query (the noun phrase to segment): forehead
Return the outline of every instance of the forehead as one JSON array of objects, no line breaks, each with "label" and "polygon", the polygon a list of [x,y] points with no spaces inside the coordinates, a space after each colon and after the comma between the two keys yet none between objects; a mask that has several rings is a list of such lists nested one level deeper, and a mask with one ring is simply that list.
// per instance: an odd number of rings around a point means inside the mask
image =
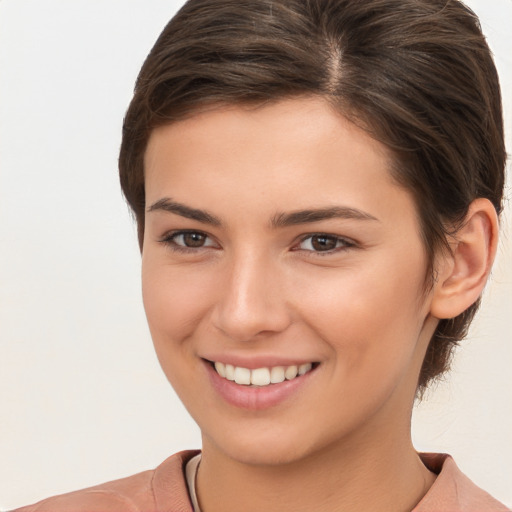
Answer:
[{"label": "forehead", "polygon": [[243,166],[256,165],[274,159],[303,161],[305,156],[307,162],[337,148],[347,158],[359,158],[361,164],[366,161],[388,168],[392,161],[392,155],[387,148],[335,111],[325,100],[315,97],[297,99],[288,99],[258,106],[238,105],[215,107],[182,120],[154,129],[149,139],[144,160],[146,170],[150,175],[154,168],[171,161],[176,164],[207,157],[211,159],[209,168],[215,167],[217,161],[243,161]]},{"label": "forehead", "polygon": [[181,121],[155,129],[150,138],[145,156],[146,186],[146,204],[150,204],[166,194],[181,200],[185,198],[220,208],[225,203],[248,207],[256,203],[259,208],[266,204],[270,208],[292,209],[311,206],[314,202],[340,204],[361,208],[374,208],[376,197],[383,206],[394,200],[394,196],[408,193],[394,183],[390,171],[392,157],[386,147],[332,109],[328,103],[318,97],[286,100],[259,107],[237,106],[223,107],[198,114]]}]

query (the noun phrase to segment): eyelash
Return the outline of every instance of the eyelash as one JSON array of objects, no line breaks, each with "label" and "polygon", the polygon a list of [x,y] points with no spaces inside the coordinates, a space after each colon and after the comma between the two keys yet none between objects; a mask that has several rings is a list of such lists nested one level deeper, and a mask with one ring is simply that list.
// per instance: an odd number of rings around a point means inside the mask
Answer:
[{"label": "eyelash", "polygon": [[[337,235],[326,233],[317,233],[308,234],[302,237],[297,245],[292,249],[295,251],[299,251],[301,250],[315,256],[322,256],[320,257],[331,255],[339,252],[348,250],[356,247],[356,243],[349,239]],[[317,251],[310,249],[301,249],[300,246],[302,244],[306,241],[315,237],[320,239],[323,238],[336,241],[336,243],[334,248],[323,251]]]},{"label": "eyelash", "polygon": [[171,232],[165,234],[159,241],[161,243],[171,249],[172,251],[186,253],[196,253],[197,251],[205,248],[214,247],[214,244],[209,245],[205,245],[197,247],[190,247],[185,245],[181,245],[176,242],[176,240],[179,236],[194,235],[199,235],[203,237],[207,240],[212,240],[212,238],[204,232],[192,230],[181,230],[177,231]]},{"label": "eyelash", "polygon": [[[356,247],[356,243],[346,238],[327,233],[320,233],[316,232],[307,234],[302,237],[297,244],[292,247],[292,251],[303,251],[315,256],[325,256],[330,255]],[[194,247],[179,244],[175,241],[179,236],[194,235],[199,235],[206,240],[213,240],[210,236],[204,232],[191,230],[181,230],[167,233],[158,241],[176,252],[189,253],[196,253],[200,250],[212,247],[216,248],[214,243]],[[300,247],[304,242],[315,237],[319,239],[323,238],[335,241],[335,247],[324,251],[309,249],[305,249]]]}]

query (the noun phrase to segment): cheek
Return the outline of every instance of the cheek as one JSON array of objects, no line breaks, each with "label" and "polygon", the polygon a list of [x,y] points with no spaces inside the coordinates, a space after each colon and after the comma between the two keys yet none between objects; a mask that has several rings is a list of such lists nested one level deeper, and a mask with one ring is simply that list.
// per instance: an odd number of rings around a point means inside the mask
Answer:
[{"label": "cheek", "polygon": [[194,403],[193,389],[190,385],[190,376],[197,371],[198,360],[194,352],[194,344],[187,342],[194,335],[200,322],[208,313],[211,296],[215,283],[203,272],[187,272],[186,270],[171,266],[150,255],[143,255],[142,268],[142,290],[145,311],[157,357],[166,377],[185,405]]},{"label": "cheek", "polygon": [[394,379],[398,373],[406,370],[416,349],[424,318],[420,301],[423,278],[422,268],[418,265],[407,265],[406,261],[390,258],[386,261],[383,257],[378,264],[366,266],[360,270],[347,268],[336,274],[310,277],[299,295],[304,298],[302,308],[310,326],[326,341],[335,357],[337,372],[342,371],[355,385],[363,379],[367,384],[378,379]]},{"label": "cheek", "polygon": [[154,343],[157,350],[161,349],[161,345],[175,345],[179,344],[192,334],[201,319],[207,314],[212,294],[215,289],[215,276],[210,272],[198,270],[189,273],[185,269],[164,264],[149,256],[143,256],[142,269],[142,291],[145,310]]}]

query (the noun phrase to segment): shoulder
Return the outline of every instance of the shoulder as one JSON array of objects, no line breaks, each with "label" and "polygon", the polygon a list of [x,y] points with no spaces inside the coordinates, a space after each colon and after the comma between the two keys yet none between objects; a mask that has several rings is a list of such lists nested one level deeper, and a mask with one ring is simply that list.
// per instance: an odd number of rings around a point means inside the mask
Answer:
[{"label": "shoulder", "polygon": [[18,509],[12,512],[161,512],[168,510],[174,512],[191,512],[184,475],[184,468],[188,460],[199,452],[195,451],[184,451],[171,456],[155,469],[146,471],[127,477],[77,491],[56,496],[49,498],[32,505]]},{"label": "shoulder", "polygon": [[511,512],[509,509],[475,484],[465,475],[460,470],[451,456],[444,454],[429,454],[419,454],[423,462],[432,472],[438,475],[433,485],[421,501],[412,512]]}]

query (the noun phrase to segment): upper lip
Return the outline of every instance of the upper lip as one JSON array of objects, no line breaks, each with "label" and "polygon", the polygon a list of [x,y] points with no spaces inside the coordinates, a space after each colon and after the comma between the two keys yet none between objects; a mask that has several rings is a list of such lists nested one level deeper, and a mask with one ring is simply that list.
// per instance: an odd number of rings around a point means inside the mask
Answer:
[{"label": "upper lip", "polygon": [[284,366],[284,367],[296,365],[297,366],[308,363],[314,363],[319,361],[315,359],[299,357],[293,357],[277,355],[254,355],[249,357],[245,356],[240,356],[232,354],[220,354],[218,355],[210,355],[201,357],[205,360],[212,363],[219,362],[237,367],[247,368],[248,369],[269,368],[279,366]]}]

